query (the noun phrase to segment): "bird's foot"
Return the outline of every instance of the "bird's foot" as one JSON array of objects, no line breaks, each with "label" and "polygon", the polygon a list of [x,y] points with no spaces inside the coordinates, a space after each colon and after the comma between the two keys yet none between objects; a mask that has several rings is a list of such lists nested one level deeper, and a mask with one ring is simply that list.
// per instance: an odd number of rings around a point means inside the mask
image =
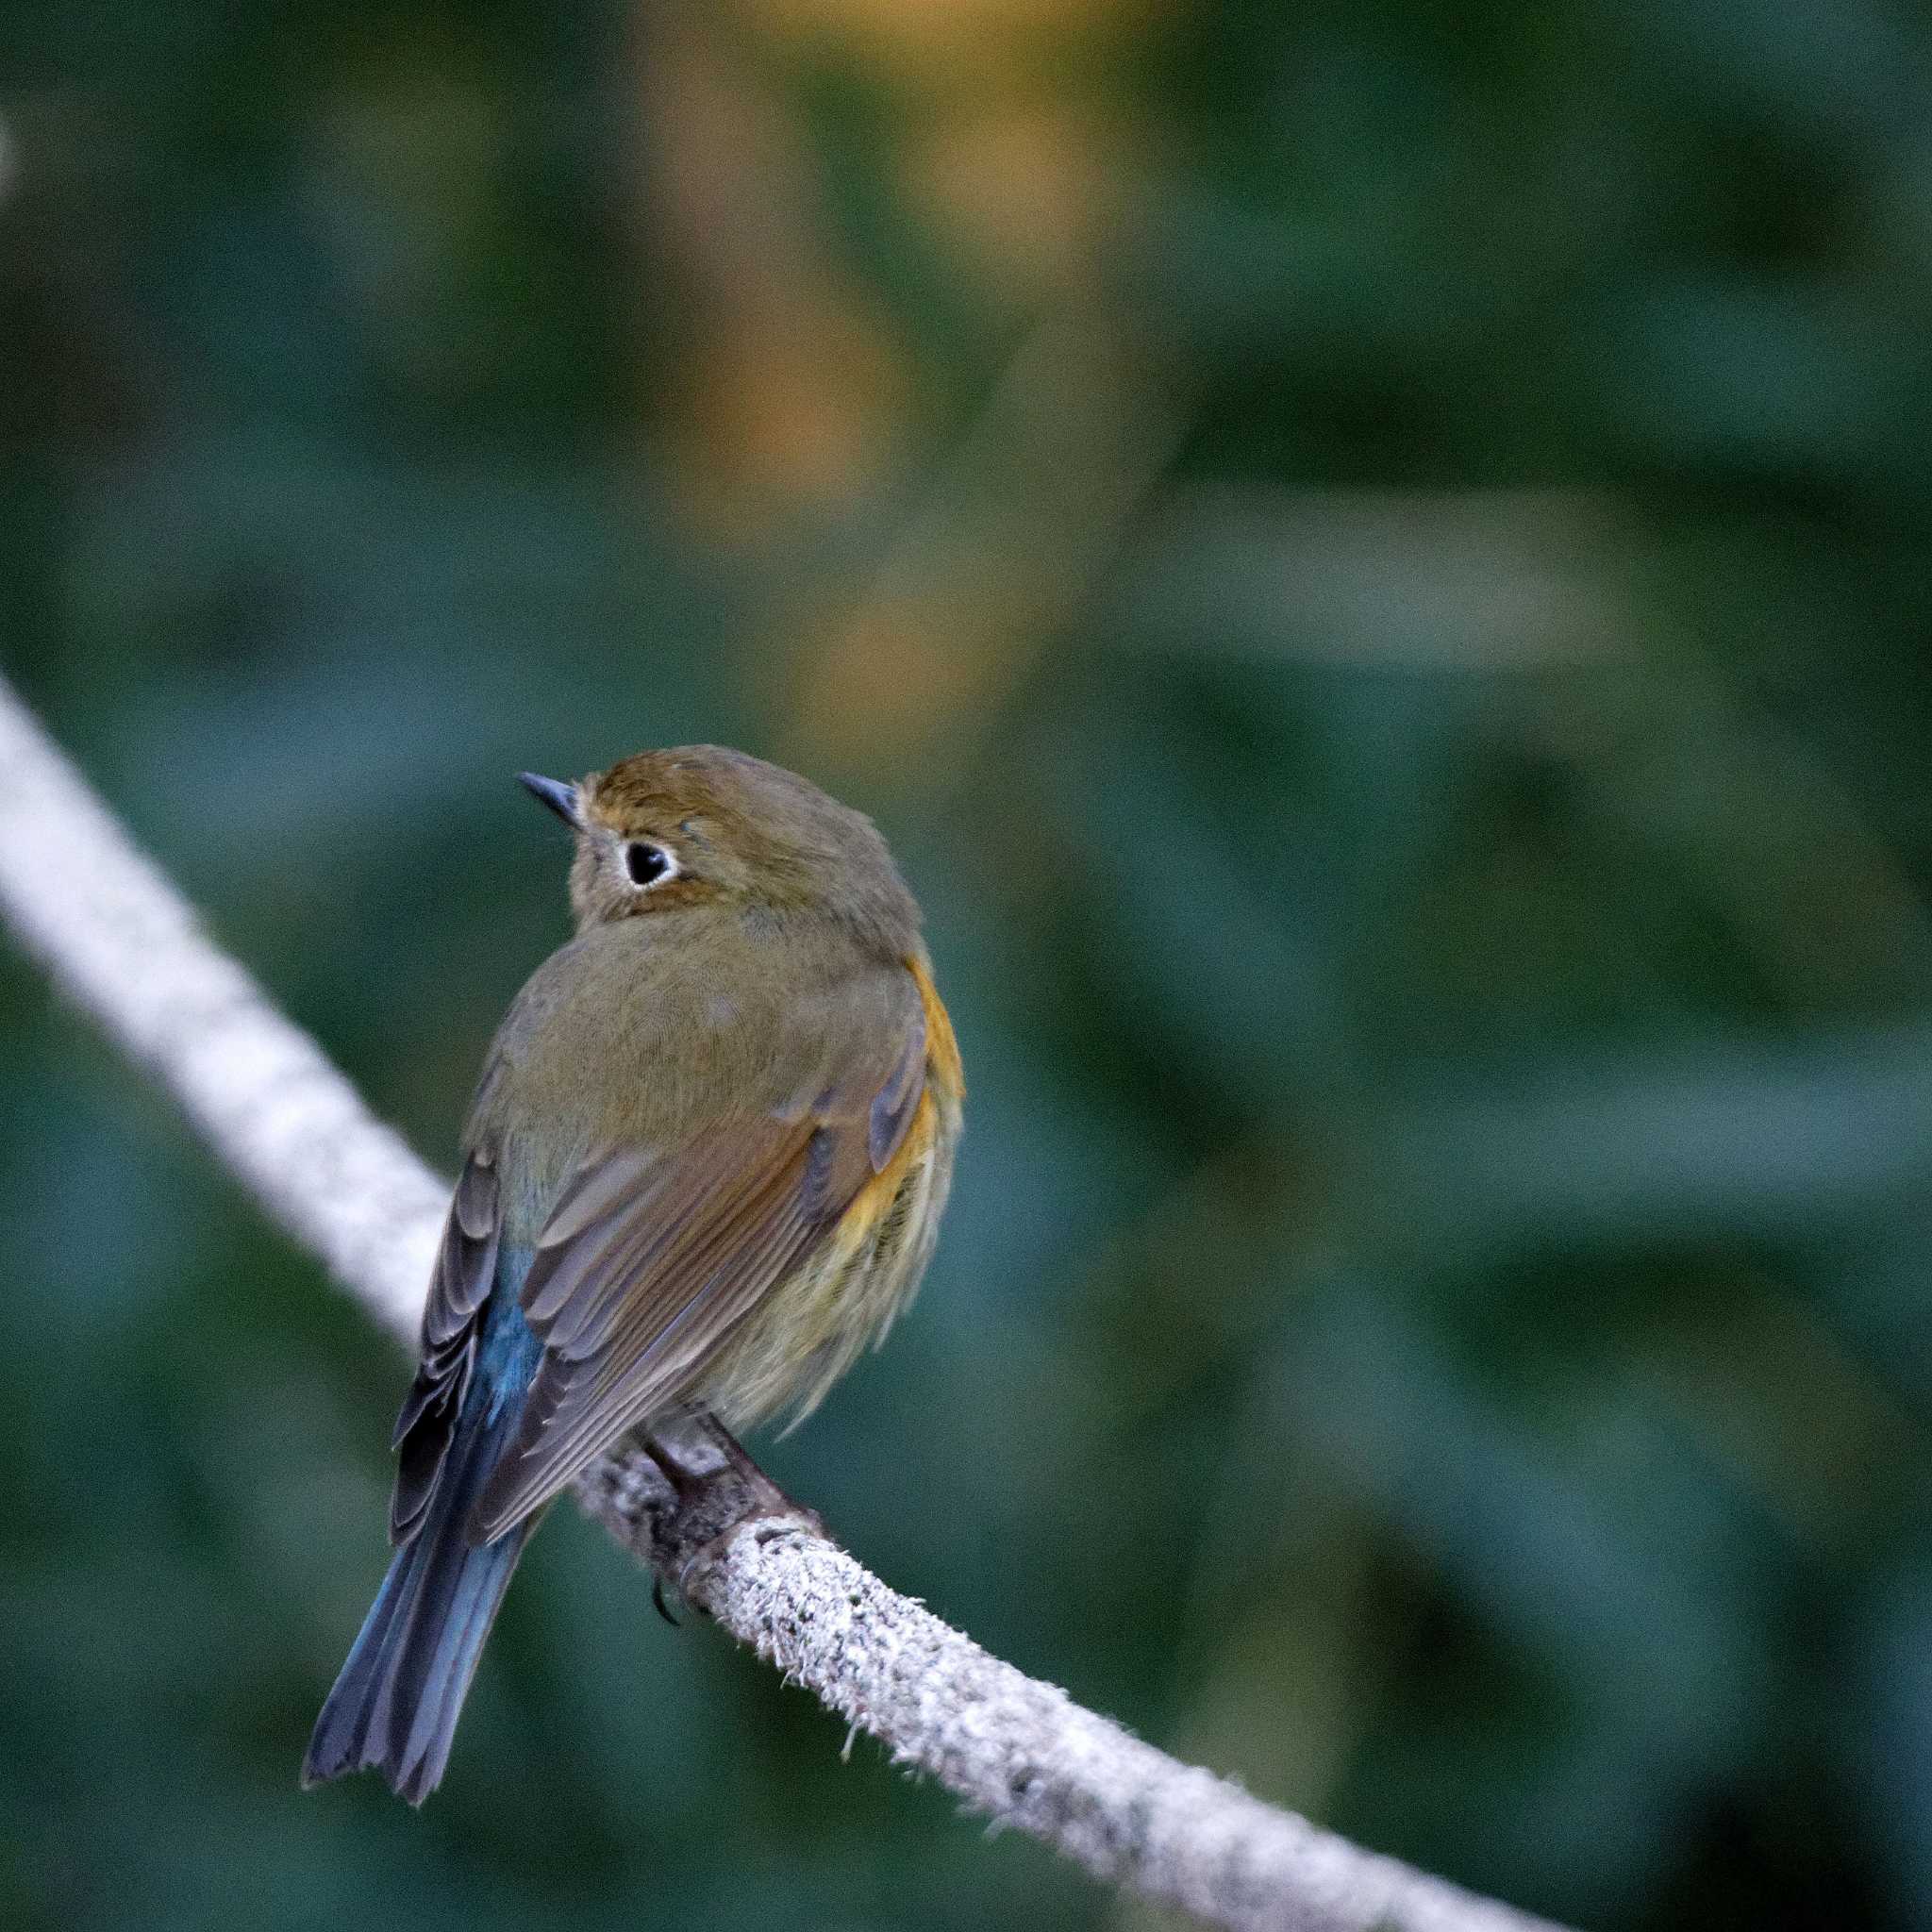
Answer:
[{"label": "bird's foot", "polygon": [[669,1501],[654,1512],[654,1562],[659,1581],[658,1609],[675,1623],[662,1600],[661,1585],[669,1577],[682,1602],[691,1602],[694,1585],[731,1535],[745,1525],[755,1525],[760,1536],[785,1534],[826,1535],[824,1524],[817,1513],[784,1494],[715,1416],[705,1410],[691,1410],[672,1420],[652,1434],[644,1447],[672,1491]]}]

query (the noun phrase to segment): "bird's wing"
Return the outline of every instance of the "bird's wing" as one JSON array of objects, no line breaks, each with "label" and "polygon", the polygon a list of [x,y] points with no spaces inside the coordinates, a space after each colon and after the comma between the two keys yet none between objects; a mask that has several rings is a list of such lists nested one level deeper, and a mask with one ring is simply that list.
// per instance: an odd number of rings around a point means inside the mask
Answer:
[{"label": "bird's wing", "polygon": [[920,991],[909,972],[882,1031],[875,989],[860,1009],[867,1023],[815,1043],[809,1096],[766,1114],[742,1114],[691,1129],[675,1145],[626,1145],[590,1161],[571,1177],[541,1233],[523,1293],[524,1313],[544,1347],[519,1432],[477,1501],[470,1530],[476,1541],[491,1541],[552,1498],[606,1445],[687,1392],[757,1304],[808,1256],[900,1148],[924,1087],[926,1035]]},{"label": "bird's wing", "polygon": [[498,1187],[493,1164],[486,1152],[472,1154],[458,1180],[432,1275],[423,1323],[417,1373],[395,1425],[394,1443],[400,1454],[391,1518],[391,1540],[400,1544],[417,1529],[441,1470],[471,1373],[478,1314],[490,1292],[499,1251]]}]

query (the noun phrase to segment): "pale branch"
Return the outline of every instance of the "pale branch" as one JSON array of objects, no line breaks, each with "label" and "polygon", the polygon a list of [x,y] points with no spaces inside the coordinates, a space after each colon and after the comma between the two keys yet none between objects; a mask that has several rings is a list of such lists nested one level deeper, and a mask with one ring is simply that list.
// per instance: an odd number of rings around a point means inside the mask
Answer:
[{"label": "pale branch", "polygon": [[[1350,1843],[1158,1751],[989,1654],[870,1574],[773,1486],[708,1418],[697,1414],[601,1460],[578,1486],[583,1507],[684,1597],[910,1768],[930,1776],[988,1821],[1036,1836],[1097,1875],[1239,1932],[1526,1932],[1542,1924]],[[211,942],[181,895],[142,853],[6,684],[0,680],[0,906],[17,939],[58,985],[176,1097],[219,1158],[387,1329],[411,1341],[448,1191],[245,972]]]}]

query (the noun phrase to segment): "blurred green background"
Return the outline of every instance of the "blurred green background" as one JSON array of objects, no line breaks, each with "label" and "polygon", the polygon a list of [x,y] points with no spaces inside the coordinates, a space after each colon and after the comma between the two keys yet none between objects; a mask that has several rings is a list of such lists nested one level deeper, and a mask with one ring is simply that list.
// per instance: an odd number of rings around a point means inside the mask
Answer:
[{"label": "blurred green background", "polygon": [[[915,1315],[769,1463],[887,1578],[1089,1704],[1374,1845],[1602,1930],[1932,1926],[1931,760],[1932,68],[1924,12],[1853,0],[1254,5],[1151,0],[564,0],[557,6],[7,0],[0,36],[0,661],[243,959],[430,1158],[445,1165],[494,1018],[565,926],[560,841],[509,774],[581,772],[641,745],[716,738],[795,764],[881,820],[922,896],[973,1081],[968,1141],[941,1251]],[[297,1794],[301,1745],[384,1563],[385,1441],[406,1367],[16,956],[0,953],[0,1922],[60,1927],[1141,1927],[1154,1924],[1025,1842],[985,1835],[706,1627],[664,1628],[627,1558],[562,1510],[522,1567],[440,1794],[419,1818],[370,1782]]]}]

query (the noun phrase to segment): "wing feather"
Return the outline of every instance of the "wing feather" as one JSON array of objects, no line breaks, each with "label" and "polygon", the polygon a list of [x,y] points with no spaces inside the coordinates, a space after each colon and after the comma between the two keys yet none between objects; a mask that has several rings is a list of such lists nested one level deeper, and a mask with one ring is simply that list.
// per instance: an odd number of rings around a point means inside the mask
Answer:
[{"label": "wing feather", "polygon": [[417,1372],[397,1419],[392,1444],[400,1453],[391,1517],[391,1541],[404,1542],[419,1526],[445,1458],[474,1360],[477,1318],[494,1279],[499,1245],[498,1187],[492,1160],[482,1152],[471,1155],[458,1180],[433,1271],[423,1321],[422,1344]]},{"label": "wing feather", "polygon": [[672,1146],[621,1147],[587,1162],[566,1186],[541,1231],[522,1299],[544,1351],[516,1440],[498,1464],[472,1513],[471,1537],[491,1541],[553,1498],[601,1448],[694,1390],[707,1365],[767,1294],[803,1263],[901,1144],[924,1088],[926,1031],[918,987],[908,972],[883,1014],[875,984],[855,1007],[853,1026],[814,1042],[808,1101],[708,1124]]}]

